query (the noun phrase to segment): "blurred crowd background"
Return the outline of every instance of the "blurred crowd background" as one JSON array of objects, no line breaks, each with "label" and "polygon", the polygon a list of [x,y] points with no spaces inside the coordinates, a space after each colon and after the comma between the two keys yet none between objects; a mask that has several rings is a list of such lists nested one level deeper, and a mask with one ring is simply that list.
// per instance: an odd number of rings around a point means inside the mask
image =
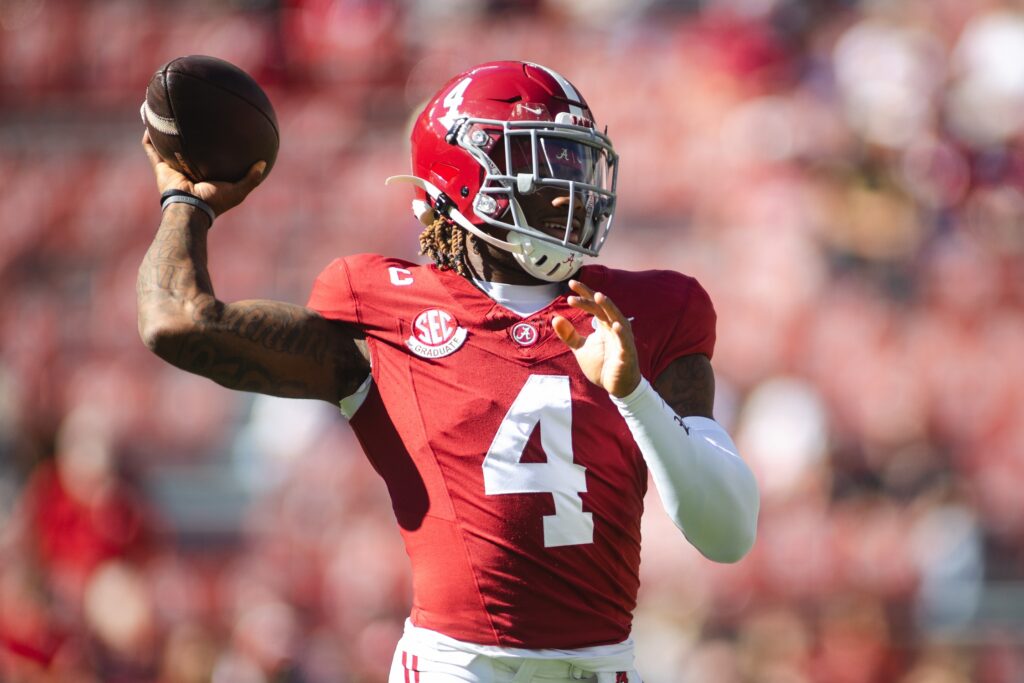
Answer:
[{"label": "blurred crowd background", "polygon": [[408,118],[448,77],[480,61],[505,58],[534,60],[566,73],[583,92],[621,154],[618,217],[602,262],[624,268],[673,268],[699,277],[719,310],[717,417],[731,429],[764,490],[758,543],[737,565],[713,565],[688,547],[650,496],[635,637],[647,683],[1020,683],[1024,670],[1024,7],[1000,0],[176,0],[0,0],[0,603],[0,679],[5,683],[382,683],[410,601],[407,563],[384,490],[336,410],[325,404],[254,398],[178,372],[148,353],[136,336],[134,275],[159,219],[155,186],[141,149],[138,111],[149,76],[163,63],[181,54],[210,53],[241,65],[265,85],[277,109],[283,143],[275,171],[247,202],[218,221],[210,236],[211,272],[221,299],[275,298],[304,303],[315,274],[335,256],[372,250],[416,259],[418,228],[405,190],[384,189],[384,177],[408,171]]}]

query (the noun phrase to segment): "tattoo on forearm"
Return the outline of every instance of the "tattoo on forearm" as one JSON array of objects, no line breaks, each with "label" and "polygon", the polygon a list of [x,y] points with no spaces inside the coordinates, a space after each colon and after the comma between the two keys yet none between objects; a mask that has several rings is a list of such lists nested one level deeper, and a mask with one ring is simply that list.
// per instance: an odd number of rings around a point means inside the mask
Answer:
[{"label": "tattoo on forearm", "polygon": [[137,286],[140,304],[144,304],[145,295],[149,294],[162,299],[168,294],[184,296],[189,288],[196,285],[212,294],[205,268],[205,244],[200,240],[194,240],[187,224],[176,224],[172,222],[161,227],[148,251],[140,268]]},{"label": "tattoo on forearm", "polygon": [[176,259],[181,257],[183,252],[187,251],[182,234],[177,232],[167,231],[161,231],[155,238],[151,251],[156,260]]},{"label": "tattoo on forearm", "polygon": [[181,270],[178,266],[163,264],[156,264],[158,276],[157,282],[159,287],[165,289],[174,289],[177,284],[177,277]]}]

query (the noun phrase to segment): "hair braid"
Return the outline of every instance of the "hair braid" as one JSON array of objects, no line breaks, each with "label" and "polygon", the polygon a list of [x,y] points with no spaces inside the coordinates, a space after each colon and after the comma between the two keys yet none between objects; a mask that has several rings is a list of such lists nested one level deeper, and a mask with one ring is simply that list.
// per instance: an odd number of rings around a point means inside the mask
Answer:
[{"label": "hair braid", "polygon": [[428,256],[441,270],[453,270],[463,276],[469,276],[465,263],[465,255],[469,242],[465,230],[446,217],[437,215],[434,221],[423,230],[419,237],[420,247],[420,254]]}]

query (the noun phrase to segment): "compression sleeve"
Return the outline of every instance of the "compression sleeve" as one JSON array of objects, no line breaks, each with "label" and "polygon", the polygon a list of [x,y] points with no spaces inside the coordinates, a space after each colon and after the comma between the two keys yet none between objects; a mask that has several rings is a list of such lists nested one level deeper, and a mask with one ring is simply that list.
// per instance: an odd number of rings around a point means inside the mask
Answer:
[{"label": "compression sleeve", "polygon": [[707,558],[720,562],[735,562],[742,558],[753,545],[760,502],[757,484],[751,470],[739,456],[735,445],[726,431],[714,420],[701,417],[680,417],[657,393],[644,377],[635,391],[621,399],[611,396],[633,435],[652,475],[656,488],[667,512],[689,541]]}]

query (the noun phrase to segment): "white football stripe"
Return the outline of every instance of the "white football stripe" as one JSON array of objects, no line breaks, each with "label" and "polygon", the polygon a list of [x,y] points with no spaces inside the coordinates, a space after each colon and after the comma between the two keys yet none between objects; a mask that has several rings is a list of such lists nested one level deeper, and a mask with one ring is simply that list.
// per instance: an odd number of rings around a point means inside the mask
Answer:
[{"label": "white football stripe", "polygon": [[175,119],[171,118],[162,117],[154,113],[149,109],[146,101],[144,99],[141,109],[144,121],[159,132],[168,135],[178,135],[179,133]]},{"label": "white football stripe", "polygon": [[[571,100],[577,101],[581,100],[580,96],[570,82],[561,75],[553,70],[540,64],[531,63],[531,65],[543,70],[548,73],[551,77],[555,79],[562,88],[567,98]],[[582,108],[569,102],[570,113],[582,117],[583,113]]]}]

